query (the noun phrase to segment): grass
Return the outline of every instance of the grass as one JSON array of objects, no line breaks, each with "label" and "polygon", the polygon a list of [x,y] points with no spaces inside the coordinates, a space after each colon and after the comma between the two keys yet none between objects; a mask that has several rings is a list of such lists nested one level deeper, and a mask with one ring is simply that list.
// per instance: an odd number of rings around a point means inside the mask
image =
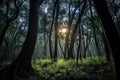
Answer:
[{"label": "grass", "polygon": [[[107,62],[105,58],[104,57],[98,58],[100,57],[95,57],[95,58],[91,60],[91,57],[88,57],[88,58],[81,60],[83,61],[79,60],[78,64],[80,65],[76,66],[76,60],[74,59],[66,60],[62,59],[58,59],[58,61],[56,62],[54,62],[49,59],[41,59],[39,60],[37,59],[32,62],[33,64],[33,68],[37,71],[39,76],[38,76],[40,80],[115,80],[115,76],[114,71],[113,62],[111,61],[112,62]],[[34,78],[33,80],[35,80]]]}]

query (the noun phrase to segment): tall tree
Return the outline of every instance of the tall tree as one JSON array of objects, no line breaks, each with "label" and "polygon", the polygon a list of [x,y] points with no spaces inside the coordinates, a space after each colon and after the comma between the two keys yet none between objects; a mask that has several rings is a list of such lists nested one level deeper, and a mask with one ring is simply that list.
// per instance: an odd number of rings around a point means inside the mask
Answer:
[{"label": "tall tree", "polygon": [[1,30],[0,35],[0,47],[2,45],[5,35],[6,32],[9,27],[11,22],[15,20],[18,16],[19,12],[19,8],[20,8],[24,1],[22,2],[18,5],[17,4],[17,0],[14,0],[15,12],[11,17],[9,17],[10,13],[9,15],[10,7],[10,0],[7,0],[6,3],[6,16],[5,27]]},{"label": "tall tree", "polygon": [[[70,42],[70,39],[69,36],[70,36],[70,30],[71,30],[72,24],[75,16],[76,10],[78,9],[79,6],[80,6],[80,4],[77,6],[75,8],[73,12],[71,12],[70,7],[72,7],[70,6],[71,0],[69,1],[69,12],[68,13],[69,22],[68,22],[68,32],[66,33],[66,37],[65,37],[65,49],[64,50],[65,50],[65,54],[67,55],[65,56],[66,59],[68,57],[69,53],[67,53],[68,52],[68,48],[69,48],[69,42]],[[72,14],[71,14],[72,13]]]},{"label": "tall tree", "polygon": [[55,5],[56,3],[56,10],[55,23],[55,30],[54,28],[55,32],[55,38],[54,51],[54,58],[55,62],[57,58],[57,54],[58,42],[58,22],[59,10],[59,0],[56,0]]},{"label": "tall tree", "polygon": [[29,15],[29,23],[28,27],[29,26],[27,34],[26,39],[22,47],[22,49],[20,53],[16,59],[12,63],[2,70],[0,72],[0,80],[19,80],[19,78],[20,76],[25,77],[25,75],[30,73],[33,69],[32,68],[31,62],[34,49],[37,35],[38,23],[38,15],[39,5],[41,5],[44,0],[30,0],[30,4]]},{"label": "tall tree", "polygon": [[68,50],[68,55],[69,53],[68,58],[73,58],[73,52],[74,44],[76,36],[76,33],[79,26],[81,22],[82,18],[83,15],[86,7],[86,0],[85,0],[80,13],[77,20],[73,30],[71,34],[71,39],[70,46]]},{"label": "tall tree", "polygon": [[49,32],[49,48],[51,60],[53,57],[52,44],[51,35],[52,37],[52,30],[54,22],[55,15],[56,3],[54,3],[54,6],[52,16],[52,20]]},{"label": "tall tree", "polygon": [[93,0],[93,2],[95,6],[97,13],[101,20],[103,25],[104,31],[105,29],[106,36],[110,45],[111,49],[112,49],[112,53],[115,65],[115,68],[117,80],[120,80],[120,37],[117,31],[117,29],[113,20],[112,19],[112,18],[108,9],[106,0]]}]

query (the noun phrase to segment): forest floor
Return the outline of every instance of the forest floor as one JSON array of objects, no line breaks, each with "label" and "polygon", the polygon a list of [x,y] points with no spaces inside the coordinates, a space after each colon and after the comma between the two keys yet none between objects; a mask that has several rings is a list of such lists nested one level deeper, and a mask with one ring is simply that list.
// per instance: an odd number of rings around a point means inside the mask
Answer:
[{"label": "forest floor", "polygon": [[[50,59],[38,59],[32,60],[32,65],[35,71],[35,74],[34,72],[32,76],[31,74],[29,79],[21,79],[24,80],[115,80],[115,77],[114,64],[112,60],[108,62],[105,57],[92,57],[94,58],[90,57],[87,57],[87,58],[80,60],[78,60],[78,65],[76,65],[76,60],[74,59],[65,60],[63,59],[59,59],[55,62]],[[9,64],[9,62],[5,62],[5,63],[0,64],[0,70],[4,67]]]},{"label": "forest floor", "polygon": [[105,58],[98,58],[90,59],[92,58],[87,58],[82,60],[79,60],[78,65],[77,67],[76,64],[76,60],[74,59],[66,60],[62,59],[58,59],[58,61],[54,62],[49,59],[47,59],[33,60],[33,68],[38,72],[38,76],[37,77],[33,76],[32,75],[31,80],[115,80],[114,67],[114,65],[112,61],[108,62],[107,62]]}]

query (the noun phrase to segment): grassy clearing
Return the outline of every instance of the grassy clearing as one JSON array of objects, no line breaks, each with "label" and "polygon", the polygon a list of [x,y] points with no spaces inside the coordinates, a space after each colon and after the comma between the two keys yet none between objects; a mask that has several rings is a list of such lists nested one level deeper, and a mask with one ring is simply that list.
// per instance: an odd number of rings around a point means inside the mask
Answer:
[{"label": "grassy clearing", "polygon": [[[78,64],[80,65],[76,66],[76,60],[72,59],[68,60],[60,59],[59,58],[57,62],[54,62],[49,59],[41,59],[39,60],[37,59],[32,62],[33,64],[33,68],[38,72],[39,76],[38,76],[40,80],[115,80],[115,76],[114,71],[113,62],[109,62],[109,63],[106,61],[104,57],[100,58],[96,57],[95,58],[91,60],[91,59],[89,56],[88,58],[81,60],[83,61],[79,60]],[[34,78],[33,80],[35,80]]]}]

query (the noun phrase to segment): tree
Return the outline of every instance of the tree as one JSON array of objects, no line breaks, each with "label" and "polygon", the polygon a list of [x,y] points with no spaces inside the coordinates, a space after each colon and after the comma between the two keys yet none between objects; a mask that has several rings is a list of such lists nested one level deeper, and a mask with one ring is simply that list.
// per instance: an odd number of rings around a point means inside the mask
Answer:
[{"label": "tree", "polygon": [[6,12],[6,16],[5,27],[1,30],[0,35],[0,46],[1,46],[4,40],[5,34],[10,25],[11,22],[15,20],[18,16],[19,12],[19,8],[20,8],[24,1],[22,2],[18,5],[17,4],[17,0],[14,0],[14,4],[15,8],[16,9],[14,14],[10,17],[9,16],[10,14],[9,13],[10,7],[9,9],[10,5],[10,0],[7,0],[6,5],[6,9],[7,7]]},{"label": "tree", "polygon": [[120,80],[120,67],[119,69],[120,65],[120,37],[118,31],[117,33],[117,29],[115,25],[114,21],[113,21],[107,6],[106,0],[93,0],[93,2],[95,6],[97,13],[100,18],[103,25],[103,27],[105,31],[105,33],[109,43],[112,50],[112,53],[115,65],[115,68],[117,80]]},{"label": "tree", "polygon": [[52,16],[52,20],[49,32],[49,48],[51,60],[53,57],[52,44],[51,38],[52,34],[52,30],[54,22],[55,15],[56,3],[54,3],[54,6]]},{"label": "tree", "polygon": [[[71,4],[71,0],[69,2],[69,7],[68,11],[69,9],[68,16],[69,20],[68,25],[68,32],[65,34],[67,35],[65,39],[65,47],[64,51],[65,49],[65,54],[66,54],[65,58],[68,58],[69,52],[68,54],[69,47],[70,37],[69,39],[70,33],[70,32],[72,25],[75,15],[76,11],[80,5],[80,4],[76,6],[74,10],[73,9],[73,13],[70,9],[71,5],[70,2]],[[72,14],[71,15],[71,13],[72,13]]]},{"label": "tree", "polygon": [[82,18],[83,15],[86,7],[86,0],[85,0],[83,5],[82,8],[82,9],[79,15],[73,30],[71,34],[71,39],[70,46],[68,50],[68,55],[69,53],[68,58],[73,58],[73,51],[75,39],[77,30],[81,22]]},{"label": "tree", "polygon": [[39,5],[41,5],[44,0],[30,0],[30,4],[29,15],[29,23],[28,27],[29,26],[27,34],[26,39],[22,47],[22,50],[21,50],[19,55],[18,56],[12,63],[2,70],[0,72],[0,80],[19,80],[19,77],[25,77],[25,75],[29,76],[27,75],[33,70],[32,67],[31,62],[34,49],[37,35],[38,23],[38,15]]},{"label": "tree", "polygon": [[55,22],[55,27],[54,25],[55,29],[54,27],[55,33],[55,38],[54,51],[54,58],[55,62],[57,58],[58,44],[58,22],[59,10],[59,0],[56,0],[55,5],[56,3],[56,9]]}]

